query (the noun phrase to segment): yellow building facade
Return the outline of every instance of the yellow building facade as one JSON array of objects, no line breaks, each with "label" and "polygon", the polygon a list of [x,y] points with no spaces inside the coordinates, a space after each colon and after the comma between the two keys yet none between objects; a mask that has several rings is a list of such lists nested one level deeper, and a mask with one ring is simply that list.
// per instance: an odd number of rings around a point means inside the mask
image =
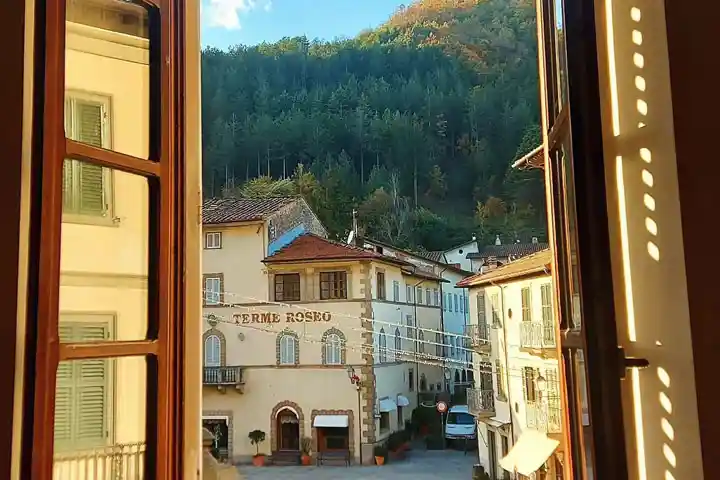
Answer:
[{"label": "yellow building facade", "polygon": [[[276,463],[297,461],[302,439],[310,440],[315,458],[328,453],[346,452],[349,461],[371,463],[373,446],[385,440],[393,432],[404,428],[418,402],[418,388],[442,382],[442,369],[435,354],[443,351],[433,343],[440,327],[440,306],[416,305],[406,300],[406,285],[438,289],[440,278],[414,273],[407,263],[356,247],[330,241],[317,234],[300,232],[288,243],[273,251],[263,231],[270,231],[267,217],[248,225],[205,225],[206,248],[204,253],[205,299],[203,422],[216,436],[217,454],[239,464],[249,460],[257,451],[271,456]],[[242,255],[253,255],[266,251],[266,257],[243,264],[243,270],[236,270],[233,263]],[[256,429],[266,433],[266,440],[257,446],[250,443],[248,433]],[[425,350],[436,362],[419,360]],[[218,211],[208,214],[209,219],[218,217]],[[215,233],[222,232],[222,241]]]}]

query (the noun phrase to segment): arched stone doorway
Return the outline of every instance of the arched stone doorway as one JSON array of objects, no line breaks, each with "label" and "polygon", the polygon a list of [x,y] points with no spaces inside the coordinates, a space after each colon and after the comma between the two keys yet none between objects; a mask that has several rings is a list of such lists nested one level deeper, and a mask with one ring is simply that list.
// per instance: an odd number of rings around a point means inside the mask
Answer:
[{"label": "arched stone doorway", "polygon": [[304,435],[304,416],[302,411],[296,403],[288,401],[284,401],[277,404],[273,409],[271,415],[271,447],[273,452],[299,452],[300,448],[300,442]]},{"label": "arched stone doorway", "polygon": [[276,430],[278,434],[277,439],[277,451],[299,451],[300,447],[300,421],[296,413],[288,407],[278,412],[276,419]]}]

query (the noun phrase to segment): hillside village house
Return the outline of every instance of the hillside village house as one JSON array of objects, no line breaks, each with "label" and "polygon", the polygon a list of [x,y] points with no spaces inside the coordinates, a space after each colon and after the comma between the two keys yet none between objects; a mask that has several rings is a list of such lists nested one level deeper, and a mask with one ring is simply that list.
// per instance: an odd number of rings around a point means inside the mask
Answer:
[{"label": "hillside village house", "polygon": [[457,286],[457,283],[472,274],[446,262],[443,252],[409,252],[373,239],[363,238],[360,242],[364,248],[372,249],[379,253],[411,263],[421,270],[431,272],[444,279],[447,283],[441,283],[438,291],[427,288],[420,294],[416,291],[413,301],[419,305],[441,306],[441,322],[443,334],[445,364],[443,391],[464,396],[466,387],[472,382],[471,354],[469,349],[466,349],[464,339],[469,307],[466,290]]},{"label": "hillside village house", "polygon": [[[404,284],[437,291],[441,279],[433,274],[416,272],[404,261],[308,233],[296,237],[290,244],[267,256],[253,267],[263,274],[261,301],[238,300],[206,291],[204,315],[208,323],[203,335],[205,362],[203,405],[204,423],[218,434],[221,448],[234,463],[248,460],[256,450],[246,438],[251,430],[261,429],[269,439],[259,448],[281,462],[299,462],[301,439],[311,437],[314,452],[346,451],[355,462],[372,463],[372,445],[385,439],[392,431],[403,429],[418,401],[417,389],[439,388],[442,380],[440,306],[408,304]],[[212,252],[218,265],[229,265],[240,247],[226,244],[221,251]],[[222,271],[225,276],[225,290],[241,292],[246,288],[241,275],[233,277]],[[416,361],[418,357],[435,359],[436,366]],[[252,277],[252,264],[244,264],[244,272]],[[358,376],[359,384],[351,382],[351,375]]]},{"label": "hillside village house", "polygon": [[468,331],[470,342],[477,349],[472,363],[478,367],[476,387],[469,392],[470,411],[478,420],[478,437],[486,440],[479,443],[478,453],[480,462],[493,478],[509,478],[515,467],[520,474],[528,476],[538,471],[544,471],[548,478],[562,478],[562,421],[555,317],[552,304],[551,253],[546,249],[463,280],[459,285],[468,289],[471,300],[471,325]]},{"label": "hillside village house", "polygon": [[[275,197],[262,199],[227,198],[206,200],[203,204],[203,287],[211,298],[225,299],[229,302],[255,302],[269,299],[266,284],[267,276],[262,267],[262,262],[265,257],[276,252],[303,233],[313,233],[324,237],[328,233],[302,197]],[[228,291],[234,296],[225,295]]]}]

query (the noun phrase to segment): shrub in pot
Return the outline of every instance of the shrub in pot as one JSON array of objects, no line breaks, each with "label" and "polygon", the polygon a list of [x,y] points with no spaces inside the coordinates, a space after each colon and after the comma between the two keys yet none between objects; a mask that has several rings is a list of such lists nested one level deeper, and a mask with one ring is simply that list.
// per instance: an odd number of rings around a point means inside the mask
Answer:
[{"label": "shrub in pot", "polygon": [[250,440],[252,445],[256,445],[256,455],[253,456],[253,465],[257,466],[261,466],[265,465],[266,455],[259,452],[259,444],[266,440],[266,434],[263,430],[256,430],[249,432],[248,437]]},{"label": "shrub in pot", "polygon": [[387,450],[385,446],[381,445],[375,445],[373,449],[373,454],[377,465],[384,465],[386,456],[387,454]]},{"label": "shrub in pot", "polygon": [[301,442],[301,461],[302,465],[306,466],[311,465],[312,461],[311,455],[312,447],[312,439],[308,437],[304,437]]}]

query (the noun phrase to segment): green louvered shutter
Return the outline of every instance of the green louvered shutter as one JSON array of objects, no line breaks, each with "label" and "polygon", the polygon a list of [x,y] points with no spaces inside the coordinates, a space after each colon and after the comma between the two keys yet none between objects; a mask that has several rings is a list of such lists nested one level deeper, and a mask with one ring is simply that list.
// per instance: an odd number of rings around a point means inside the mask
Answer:
[{"label": "green louvered shutter", "polygon": [[[107,410],[108,400],[108,360],[102,359],[75,361],[76,412],[75,419],[75,438],[79,443],[94,445],[104,443],[108,433],[108,414]],[[95,342],[105,340],[107,336],[107,328],[102,325],[85,325],[79,324],[75,326],[78,340],[82,342]]]},{"label": "green louvered shutter", "polygon": [[[78,162],[78,207],[81,214],[105,215],[105,203],[103,184],[103,167],[85,162]],[[103,145],[102,127],[103,121],[103,110],[101,104],[85,102],[75,100],[76,130],[76,139],[81,142],[101,149]]]},{"label": "green louvered shutter", "polygon": [[[110,413],[108,409],[109,402],[108,393],[110,366],[110,360],[102,359],[81,360],[61,362],[58,369],[55,408],[55,444],[57,450],[70,449],[74,450],[104,445],[109,435]],[[61,342],[96,342],[108,339],[108,326],[100,324],[61,323],[59,330]]]},{"label": "green louvered shutter", "polygon": [[[72,441],[73,408],[75,393],[73,382],[73,366],[71,362],[64,361],[59,363],[57,374],[57,380],[55,406],[54,421],[54,436],[56,448],[61,450],[68,447]],[[73,330],[72,326],[64,325],[59,325],[59,335],[61,343],[72,341],[73,335]]]}]

